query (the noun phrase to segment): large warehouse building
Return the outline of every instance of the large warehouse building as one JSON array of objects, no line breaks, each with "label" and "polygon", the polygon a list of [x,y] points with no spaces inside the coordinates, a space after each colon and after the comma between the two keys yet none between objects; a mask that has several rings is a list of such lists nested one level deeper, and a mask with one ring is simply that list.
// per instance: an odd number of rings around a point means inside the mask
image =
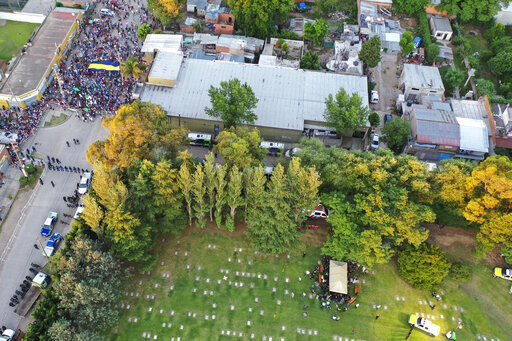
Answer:
[{"label": "large warehouse building", "polygon": [[179,50],[179,58],[166,58],[168,51],[160,58],[155,58],[147,82],[140,99],[161,105],[176,125],[183,126],[192,131],[208,133],[213,132],[215,124],[223,124],[205,113],[205,107],[211,107],[208,92],[211,85],[218,87],[220,82],[236,78],[250,86],[259,100],[255,112],[258,117],[255,124],[260,130],[264,138],[280,141],[297,141],[308,129],[324,131],[331,130],[324,126],[325,99],[330,94],[335,95],[342,87],[350,94],[358,94],[363,100],[363,105],[368,106],[367,78],[365,77],[279,67],[211,60],[183,58]]}]

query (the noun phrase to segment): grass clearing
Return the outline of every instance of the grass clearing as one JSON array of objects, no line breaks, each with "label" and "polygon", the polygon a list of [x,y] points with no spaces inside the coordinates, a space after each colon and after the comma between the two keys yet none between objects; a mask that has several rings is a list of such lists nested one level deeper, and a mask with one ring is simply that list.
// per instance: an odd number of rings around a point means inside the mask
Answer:
[{"label": "grass clearing", "polygon": [[12,21],[7,21],[5,25],[0,27],[0,59],[3,59],[7,61],[11,59],[13,55],[17,54],[25,44],[32,34],[35,28],[39,26],[39,24],[28,23]]},{"label": "grass clearing", "polygon": [[[159,241],[156,250],[161,257],[151,274],[135,275],[127,285],[120,303],[120,324],[107,334],[110,340],[138,340],[146,333],[168,340],[172,337],[180,337],[184,340],[219,340],[229,338],[221,334],[223,330],[242,334],[242,339],[251,339],[251,334],[255,334],[255,340],[262,340],[264,336],[277,340],[333,340],[333,336],[361,340],[404,340],[409,330],[407,320],[410,313],[417,312],[439,324],[443,333],[456,328],[460,318],[464,328],[457,331],[460,340],[476,340],[478,335],[503,340],[512,339],[512,321],[509,314],[512,308],[508,292],[509,281],[491,278],[492,267],[484,261],[474,261],[467,247],[454,243],[447,251],[450,256],[457,256],[457,261],[469,263],[473,272],[473,282],[459,284],[448,281],[443,285],[444,294],[442,302],[435,302],[429,292],[413,289],[398,277],[395,262],[375,267],[374,272],[361,277],[361,291],[356,302],[361,305],[356,309],[353,304],[347,312],[323,311],[318,300],[308,298],[313,283],[305,274],[306,270],[313,270],[320,258],[320,231],[307,231],[303,238],[307,254],[302,258],[303,249],[277,257],[263,257],[252,250],[244,234],[200,229],[189,226],[180,237],[168,237]],[[430,336],[416,329],[408,340],[432,340]],[[308,318],[303,318],[303,305],[308,305]],[[331,320],[332,315],[339,315],[341,319],[338,323]],[[267,279],[258,279],[257,274],[267,275]],[[430,308],[429,303],[438,305],[434,311]],[[234,248],[242,248],[243,252],[235,252]],[[380,304],[381,310],[373,309]]]},{"label": "grass clearing", "polygon": [[45,121],[44,126],[45,127],[50,127],[58,125],[66,121],[70,116],[66,115],[65,113],[62,113],[58,116],[53,114],[49,121]]}]

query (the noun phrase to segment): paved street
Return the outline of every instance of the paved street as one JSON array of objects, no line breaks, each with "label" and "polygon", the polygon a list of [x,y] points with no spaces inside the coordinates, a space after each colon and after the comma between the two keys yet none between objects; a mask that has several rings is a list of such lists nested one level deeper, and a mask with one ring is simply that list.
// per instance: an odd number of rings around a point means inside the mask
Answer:
[{"label": "paved street", "polygon": [[[46,168],[43,173],[42,178],[44,185],[38,184],[30,195],[21,193],[4,223],[0,236],[0,276],[2,284],[0,288],[0,324],[15,329],[23,319],[14,313],[14,308],[8,306],[10,298],[19,287],[25,276],[32,274],[28,271],[31,263],[45,264],[45,258],[41,249],[36,250],[33,246],[39,240],[45,245],[47,238],[40,236],[40,229],[49,211],[53,210],[59,213],[59,220],[54,231],[64,233],[69,231],[70,225],[61,224],[61,220],[70,223],[71,219],[62,217],[62,213],[74,214],[75,209],[68,207],[61,197],[72,195],[80,178],[81,174],[62,171],[51,171]],[[23,149],[30,148],[34,145],[39,155],[46,161],[46,155],[59,158],[62,166],[73,166],[91,170],[92,166],[85,161],[85,151],[92,142],[106,137],[107,132],[101,125],[101,120],[85,123],[73,116],[59,126],[44,128],[40,128],[36,135],[24,144]],[[80,142],[79,146],[73,143],[73,138],[77,138]],[[55,188],[51,186],[50,181],[55,182]],[[70,147],[66,146],[66,141],[70,141]]]}]

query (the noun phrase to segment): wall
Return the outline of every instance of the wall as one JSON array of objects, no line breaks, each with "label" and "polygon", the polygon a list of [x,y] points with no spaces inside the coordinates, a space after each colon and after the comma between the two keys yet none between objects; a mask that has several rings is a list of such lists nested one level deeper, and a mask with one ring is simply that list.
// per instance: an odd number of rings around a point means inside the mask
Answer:
[{"label": "wall", "polygon": [[35,23],[41,24],[45,20],[45,16],[41,14],[28,13],[16,12],[12,13],[6,12],[0,12],[0,19],[16,21],[20,22]]}]

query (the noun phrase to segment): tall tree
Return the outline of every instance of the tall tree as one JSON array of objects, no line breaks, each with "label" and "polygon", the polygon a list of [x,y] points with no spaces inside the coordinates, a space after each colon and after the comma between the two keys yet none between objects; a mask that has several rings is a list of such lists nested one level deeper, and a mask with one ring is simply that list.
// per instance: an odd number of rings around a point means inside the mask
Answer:
[{"label": "tall tree", "polygon": [[249,213],[248,226],[248,236],[254,248],[269,254],[277,254],[286,251],[297,242],[297,227],[293,220],[292,209],[288,202],[288,195],[286,187],[286,181],[283,168],[279,163],[275,168],[270,181],[267,184],[267,190],[262,197],[260,209],[251,209]]},{"label": "tall tree", "polygon": [[216,171],[215,158],[214,154],[210,152],[206,155],[206,159],[204,163],[204,179],[207,197],[206,198],[206,203],[210,216],[210,220],[213,220],[213,209],[215,205],[215,185]]},{"label": "tall tree", "polygon": [[28,327],[24,340],[31,341],[50,340],[49,329],[55,321],[57,321],[59,317],[59,311],[58,306],[60,302],[53,286],[42,292],[43,299],[39,300],[37,305],[32,314],[33,321]]},{"label": "tall tree", "polygon": [[497,55],[492,58],[488,61],[488,65],[491,71],[496,75],[500,76],[506,74],[510,75],[512,72],[512,51],[500,51]]},{"label": "tall tree", "polygon": [[407,31],[403,33],[399,43],[401,50],[404,55],[409,55],[414,49],[413,34],[409,31]]},{"label": "tall tree", "polygon": [[381,43],[380,38],[377,34],[367,41],[363,43],[361,50],[359,53],[359,58],[367,67],[372,68],[376,67],[381,60],[381,56],[380,52],[381,48]]},{"label": "tall tree", "polygon": [[313,167],[305,168],[301,166],[299,158],[293,157],[289,164],[286,178],[289,195],[289,200],[290,204],[293,209],[294,220],[297,225],[301,225],[306,218],[302,210],[312,210],[318,205],[318,189],[321,183],[319,176]]},{"label": "tall tree", "polygon": [[302,57],[300,62],[300,66],[302,69],[319,70],[320,70],[320,65],[317,53],[311,50],[308,50]]},{"label": "tall tree", "polygon": [[242,173],[236,165],[231,168],[229,175],[229,181],[227,185],[226,192],[226,203],[230,209],[230,215],[226,223],[226,225],[230,230],[234,230],[234,225],[236,210],[243,202],[241,197],[242,193],[243,186]]},{"label": "tall tree", "polygon": [[126,59],[126,60],[121,62],[120,69],[121,73],[123,77],[132,77],[137,80],[143,75],[145,70],[146,70],[146,64],[140,62],[137,56],[131,56]]},{"label": "tall tree", "polygon": [[388,148],[389,148],[397,154],[400,154],[407,143],[409,137],[411,133],[410,127],[411,127],[410,123],[404,119],[398,117],[394,117],[386,124],[384,126],[382,130],[383,134],[383,139],[387,144]]},{"label": "tall tree", "polygon": [[427,4],[429,4],[429,0],[394,0],[393,3],[393,7],[399,11],[399,12],[404,13],[411,15],[413,15],[421,11],[424,11]]},{"label": "tall tree", "polygon": [[131,104],[120,107],[116,115],[103,120],[103,125],[109,132],[107,139],[93,143],[89,148],[86,155],[89,162],[93,164],[99,161],[103,163],[108,171],[116,167],[122,170],[128,169],[136,159],[152,159],[155,149],[161,149],[165,155],[171,159],[175,158],[181,145],[183,137],[185,133],[183,129],[173,127],[162,108],[151,103],[135,101]]},{"label": "tall tree", "polygon": [[452,90],[453,91],[456,87],[461,86],[464,82],[466,77],[465,73],[461,70],[457,69],[454,69],[450,67],[446,67],[446,68],[441,69],[441,74],[444,85],[447,90],[448,91]]},{"label": "tall tree", "polygon": [[403,279],[414,287],[421,289],[436,289],[442,281],[449,273],[451,267],[451,263],[439,247],[427,243],[423,243],[419,247],[407,246],[404,250],[399,252],[398,257],[398,272]]},{"label": "tall tree", "polygon": [[322,19],[317,19],[314,23],[306,22],[304,26],[304,38],[312,42],[318,46],[322,45],[324,37],[326,36],[328,32],[329,24]]},{"label": "tall tree", "polygon": [[223,165],[217,168],[215,177],[214,182],[216,195],[215,196],[215,212],[214,214],[217,226],[220,228],[221,227],[223,211],[224,207],[227,203],[227,189],[226,187],[228,182],[226,178],[227,166]]},{"label": "tall tree", "polygon": [[344,88],[340,88],[334,99],[331,94],[325,99],[326,109],[324,113],[324,117],[328,126],[335,128],[337,133],[341,134],[345,134],[349,129],[352,130],[365,126],[370,112],[369,108],[364,105],[361,98],[358,94],[348,95]]},{"label": "tall tree", "polygon": [[287,21],[289,17],[289,13],[292,9],[294,5],[294,0],[228,0],[228,5],[233,9],[233,13],[237,20],[238,23],[246,36],[253,36],[261,38],[267,38],[274,30],[274,26],[277,24],[281,24]]},{"label": "tall tree", "polygon": [[138,29],[137,30],[137,35],[141,40],[145,40],[148,34],[150,34],[152,31],[151,27],[148,25],[144,23],[145,24],[140,25]]},{"label": "tall tree", "polygon": [[244,214],[244,220],[247,222],[248,211],[251,209],[258,209],[262,198],[265,191],[265,186],[266,180],[265,171],[261,165],[257,167],[246,167],[243,172],[244,190],[244,203],[245,207]]},{"label": "tall tree", "polygon": [[488,22],[496,15],[503,5],[503,9],[509,4],[510,0],[441,0],[440,9],[446,10],[451,15],[456,15],[463,21],[468,21],[475,20],[483,22]]},{"label": "tall tree", "polygon": [[192,204],[193,196],[192,198],[193,191],[192,193],[193,183],[193,178],[186,163],[183,163],[180,168],[178,178],[178,183],[181,193],[184,197],[189,218],[189,225],[192,221]]},{"label": "tall tree", "polygon": [[225,128],[228,128],[246,123],[249,124],[254,124],[258,116],[252,111],[257,106],[258,101],[252,89],[247,83],[241,84],[240,80],[235,78],[228,81],[222,81],[219,88],[210,85],[209,94],[212,108],[205,108],[205,112],[211,117],[220,118],[224,123]]},{"label": "tall tree", "polygon": [[240,170],[248,166],[255,166],[261,164],[266,156],[266,151],[258,146],[262,140],[260,136],[259,130],[246,127],[231,127],[230,129],[224,130],[217,136],[216,140],[217,144],[214,148],[215,151],[220,153],[224,160],[224,164],[231,166],[236,165]]},{"label": "tall tree", "polygon": [[206,220],[205,217],[208,211],[208,205],[206,201],[206,194],[205,177],[202,164],[197,164],[195,171],[192,178],[192,183],[193,203],[193,208],[197,221],[197,225],[202,228],[204,228],[206,224]]}]

